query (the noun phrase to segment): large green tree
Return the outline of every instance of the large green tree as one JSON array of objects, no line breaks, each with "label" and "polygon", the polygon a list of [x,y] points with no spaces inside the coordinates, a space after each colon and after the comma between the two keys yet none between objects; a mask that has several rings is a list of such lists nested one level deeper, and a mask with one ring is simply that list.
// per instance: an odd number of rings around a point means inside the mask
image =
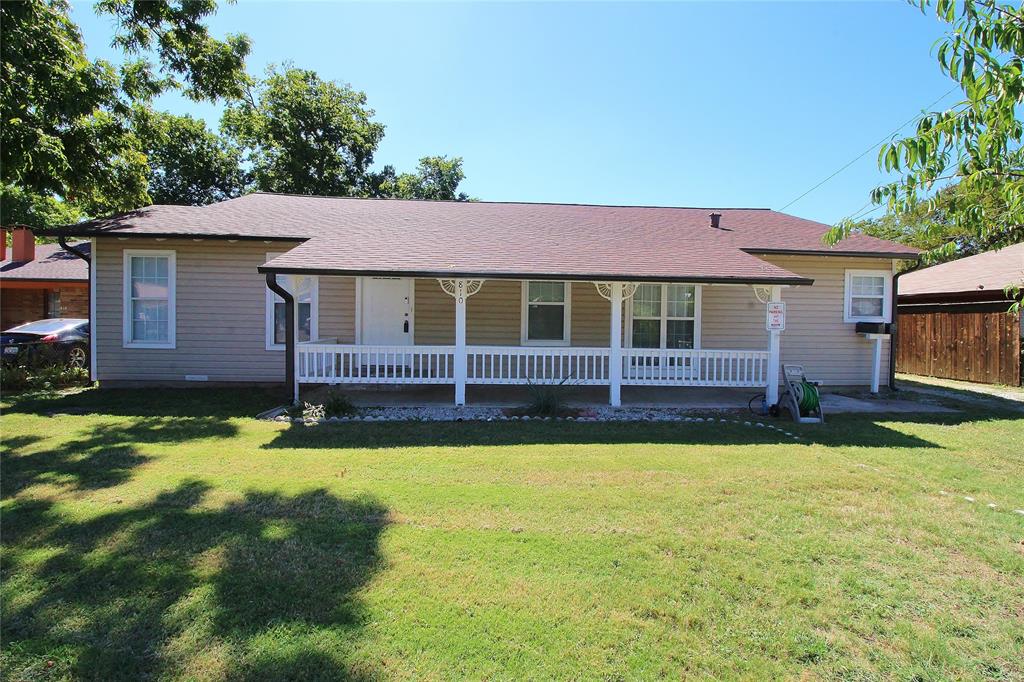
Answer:
[{"label": "large green tree", "polygon": [[397,174],[393,166],[388,165],[380,172],[371,174],[369,195],[377,197],[412,199],[470,201],[468,194],[458,191],[459,184],[465,179],[462,157],[429,156],[421,158],[415,172]]},{"label": "large green tree", "polygon": [[175,87],[196,100],[238,95],[247,80],[243,66],[250,42],[240,35],[222,41],[212,38],[202,22],[216,8],[212,0],[149,1],[105,0],[97,4],[97,11],[115,18],[115,41],[130,59],[119,69],[106,61],[87,58],[81,32],[70,18],[67,0],[24,0],[0,3],[0,224],[50,225],[56,217],[79,213],[96,214],[131,209],[147,203],[147,160],[140,141],[132,129],[132,107],[145,104],[159,92]]},{"label": "large green tree", "polygon": [[137,112],[135,129],[147,158],[148,168],[148,193],[152,202],[158,204],[204,205],[239,196],[246,190],[247,176],[241,163],[241,152],[224,138],[209,130],[203,120],[145,109]]},{"label": "large green tree", "polygon": [[[914,134],[883,145],[878,160],[883,171],[898,173],[898,179],[873,190],[872,201],[885,205],[895,221],[925,220],[920,229],[911,231],[934,248],[939,259],[955,256],[965,240],[992,248],[1019,241],[1024,223],[1024,154],[1020,145],[1024,131],[1018,110],[1024,100],[1024,14],[1020,7],[988,0],[919,0],[914,3],[924,12],[933,10],[938,18],[949,25],[949,33],[937,43],[935,52],[940,69],[961,87],[964,98],[948,110],[923,114]],[[832,242],[863,226],[845,220],[828,234]],[[956,191],[937,191],[955,185]],[[939,212],[942,220],[928,219]]]},{"label": "large green tree", "polygon": [[291,67],[280,69],[271,67],[265,78],[254,85],[245,97],[232,103],[226,110],[222,122],[222,129],[243,151],[251,169],[256,188],[263,191],[340,196],[360,196],[367,193],[368,173],[378,145],[384,134],[384,125],[373,120],[374,111],[368,107],[366,95],[343,84],[322,80],[315,72]]},{"label": "large green tree", "polygon": [[857,221],[851,225],[855,231],[917,247],[924,251],[924,262],[931,264],[968,256],[990,250],[1008,242],[1024,241],[1024,226],[1010,224],[1004,231],[977,231],[956,222],[956,206],[968,201],[980,206],[990,221],[1001,222],[1005,209],[998,190],[964,196],[969,191],[967,186],[960,184],[943,188],[936,193],[932,201],[918,203],[910,210],[898,213],[888,213],[880,218]]}]

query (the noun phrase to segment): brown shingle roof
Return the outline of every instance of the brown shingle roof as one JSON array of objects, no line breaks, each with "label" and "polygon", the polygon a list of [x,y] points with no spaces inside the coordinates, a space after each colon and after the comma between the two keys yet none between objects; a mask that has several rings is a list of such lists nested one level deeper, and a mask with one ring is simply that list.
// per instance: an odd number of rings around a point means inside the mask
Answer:
[{"label": "brown shingle roof", "polygon": [[[22,262],[9,260],[0,261],[0,280],[88,282],[88,264],[79,258],[62,250],[58,244],[35,244],[35,260]],[[90,243],[72,244],[88,256],[90,249]]]},{"label": "brown shingle roof", "polygon": [[427,275],[566,276],[585,278],[654,278],[718,281],[809,281],[751,255],[755,253],[816,253],[914,258],[917,250],[858,234],[829,249],[820,240],[829,226],[765,209],[713,209],[722,214],[720,229],[710,228],[709,209],[555,204],[382,200],[282,195],[257,193],[205,207],[154,206],[107,220],[92,221],[72,228],[73,234],[297,239],[309,241],[268,263],[263,270],[342,272],[370,274],[403,273]]},{"label": "brown shingle roof", "polygon": [[898,291],[899,295],[914,295],[987,291],[1001,292],[1007,286],[1024,284],[1024,242],[997,250],[964,258],[908,273],[899,279]]}]

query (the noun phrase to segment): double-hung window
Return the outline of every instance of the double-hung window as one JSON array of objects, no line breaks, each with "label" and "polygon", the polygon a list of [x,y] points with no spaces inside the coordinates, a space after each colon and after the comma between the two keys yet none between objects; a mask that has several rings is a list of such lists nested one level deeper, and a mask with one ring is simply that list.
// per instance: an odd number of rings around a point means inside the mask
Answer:
[{"label": "double-hung window", "polygon": [[150,348],[175,348],[175,295],[176,263],[174,251],[145,250],[125,250],[123,258],[124,279],[123,318],[123,345],[127,347]]},{"label": "double-hung window", "polygon": [[695,285],[681,284],[639,284],[632,299],[632,313],[630,321],[630,340],[633,348],[691,349],[699,346],[699,332],[697,321],[699,306],[699,289]]},{"label": "double-hung window", "polygon": [[568,345],[570,341],[570,286],[569,282],[549,281],[523,281],[522,298],[522,312],[521,341],[523,345]]},{"label": "double-hung window", "polygon": [[892,272],[884,270],[846,270],[844,322],[891,322],[891,294]]},{"label": "double-hung window", "polygon": [[[278,276],[278,283],[295,298],[296,316],[296,342],[307,342],[318,338],[318,279],[313,276]],[[267,350],[283,349],[285,345],[287,325],[286,308],[284,300],[269,288],[267,289],[266,332]],[[267,254],[268,260],[280,254]]]},{"label": "double-hung window", "polygon": [[48,318],[60,318],[62,313],[61,297],[61,293],[59,289],[48,290],[46,294],[46,309],[45,316]]}]

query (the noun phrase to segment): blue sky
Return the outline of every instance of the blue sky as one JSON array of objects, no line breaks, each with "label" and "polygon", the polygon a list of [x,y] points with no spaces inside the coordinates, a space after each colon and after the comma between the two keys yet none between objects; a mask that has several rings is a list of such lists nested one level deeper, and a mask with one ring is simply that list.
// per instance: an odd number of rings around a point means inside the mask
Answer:
[{"label": "blue sky", "polygon": [[[580,3],[532,4],[241,2],[223,6],[210,22],[213,33],[246,32],[254,41],[249,70],[259,75],[268,63],[290,62],[364,91],[387,130],[375,160],[411,170],[420,156],[435,154],[463,156],[467,178],[463,189],[480,199],[652,205],[782,207],[897,128],[950,90],[953,83],[940,74],[931,50],[944,25],[901,2],[822,3]],[[883,180],[873,152],[786,211],[830,223],[863,209],[870,189]],[[109,20],[95,17],[91,3],[77,3],[74,11],[92,55],[115,60]],[[201,116],[216,128],[220,108],[165,95],[158,104],[171,111]],[[955,91],[939,105],[955,102]]]}]

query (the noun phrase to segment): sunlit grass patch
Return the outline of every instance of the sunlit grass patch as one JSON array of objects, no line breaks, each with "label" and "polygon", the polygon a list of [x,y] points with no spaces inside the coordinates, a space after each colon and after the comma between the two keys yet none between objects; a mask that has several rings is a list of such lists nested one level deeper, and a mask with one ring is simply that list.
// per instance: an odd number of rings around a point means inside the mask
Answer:
[{"label": "sunlit grass patch", "polygon": [[313,429],[235,416],[219,392],[190,392],[181,417],[160,414],[161,400],[146,392],[74,395],[77,414],[42,416],[69,408],[61,399],[10,404],[2,417],[3,671],[10,679],[554,678],[749,677],[1016,679],[1024,676],[1019,652],[1024,646],[1024,519],[1012,510],[1024,507],[1024,421],[1004,414],[836,418],[824,427],[797,427],[804,441],[734,424],[584,424],[554,423],[350,424]]}]

